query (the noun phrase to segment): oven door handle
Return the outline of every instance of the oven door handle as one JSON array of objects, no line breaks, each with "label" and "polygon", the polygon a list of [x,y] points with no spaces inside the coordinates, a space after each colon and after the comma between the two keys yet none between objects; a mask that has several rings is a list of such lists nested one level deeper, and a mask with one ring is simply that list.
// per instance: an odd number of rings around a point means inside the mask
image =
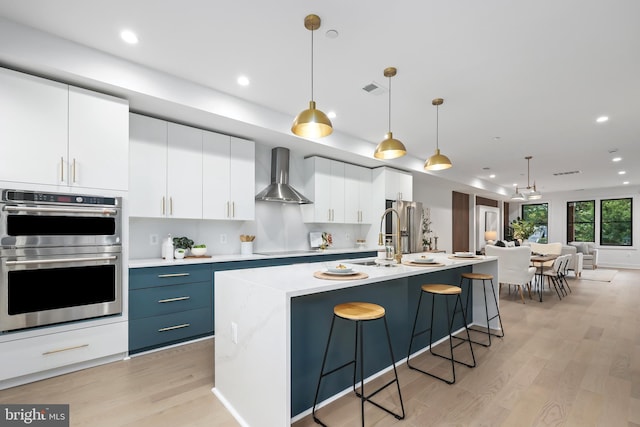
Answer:
[{"label": "oven door handle", "polygon": [[9,205],[2,209],[8,212],[14,212],[57,213],[72,213],[89,214],[112,215],[117,215],[117,209],[105,208],[68,208],[46,207],[20,206],[13,206]]},{"label": "oven door handle", "polygon": [[108,256],[104,257],[87,257],[67,258],[51,259],[29,260],[10,261],[6,261],[6,265],[10,266],[17,265],[27,265],[42,264],[65,263],[79,262],[94,261],[101,261],[116,260],[118,256]]}]

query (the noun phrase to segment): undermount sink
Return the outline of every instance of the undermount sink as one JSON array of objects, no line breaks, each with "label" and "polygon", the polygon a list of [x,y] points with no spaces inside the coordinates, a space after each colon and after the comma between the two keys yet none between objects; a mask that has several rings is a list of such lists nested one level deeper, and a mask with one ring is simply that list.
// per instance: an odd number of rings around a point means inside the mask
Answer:
[{"label": "undermount sink", "polygon": [[367,266],[373,266],[380,265],[376,263],[375,260],[363,260],[361,261],[350,261],[351,265],[352,264]]}]

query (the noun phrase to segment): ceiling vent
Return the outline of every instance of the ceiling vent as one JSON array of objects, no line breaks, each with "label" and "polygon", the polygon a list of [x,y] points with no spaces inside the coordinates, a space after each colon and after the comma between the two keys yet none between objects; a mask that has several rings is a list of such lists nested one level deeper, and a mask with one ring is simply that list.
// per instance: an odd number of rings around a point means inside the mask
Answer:
[{"label": "ceiling vent", "polygon": [[568,175],[579,174],[583,172],[579,170],[575,170],[577,171],[570,171],[553,173],[554,176],[561,176]]},{"label": "ceiling vent", "polygon": [[364,86],[362,89],[366,92],[373,95],[380,95],[388,91],[387,90],[387,89],[379,84],[373,81],[372,82]]}]

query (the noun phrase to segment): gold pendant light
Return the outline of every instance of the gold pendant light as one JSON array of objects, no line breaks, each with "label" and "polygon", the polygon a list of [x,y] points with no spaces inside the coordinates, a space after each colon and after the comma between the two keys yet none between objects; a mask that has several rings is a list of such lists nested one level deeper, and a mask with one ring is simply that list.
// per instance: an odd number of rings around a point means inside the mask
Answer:
[{"label": "gold pendant light", "polygon": [[303,137],[317,138],[327,136],[332,133],[332,124],[326,114],[320,110],[316,109],[316,104],[313,98],[313,32],[319,28],[321,23],[320,16],[311,14],[305,17],[304,24],[305,28],[311,31],[311,100],[309,104],[309,108],[299,113],[292,124],[291,131],[296,135]]},{"label": "gold pendant light", "polygon": [[394,77],[397,73],[397,69],[393,67],[389,67],[384,70],[384,76],[389,78],[389,119],[388,117],[389,129],[384,140],[378,144],[374,153],[374,157],[380,159],[392,159],[401,157],[406,154],[406,149],[404,145],[401,141],[394,139],[391,130],[391,77]]},{"label": "gold pendant light", "polygon": [[435,171],[447,169],[452,167],[452,164],[448,157],[440,153],[439,144],[439,130],[438,128],[439,124],[438,107],[443,104],[444,100],[441,98],[437,98],[432,100],[432,105],[436,106],[437,115],[436,126],[436,150],[435,154],[427,159],[424,166],[424,170]]}]

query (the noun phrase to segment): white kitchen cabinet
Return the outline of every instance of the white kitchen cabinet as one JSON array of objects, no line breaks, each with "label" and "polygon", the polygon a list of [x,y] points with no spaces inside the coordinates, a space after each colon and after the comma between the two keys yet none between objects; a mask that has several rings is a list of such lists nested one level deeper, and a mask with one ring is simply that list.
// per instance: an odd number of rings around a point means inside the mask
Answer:
[{"label": "white kitchen cabinet", "polygon": [[404,200],[409,201],[413,200],[413,176],[409,173],[396,170],[384,167],[383,169],[385,194],[385,199],[390,200]]},{"label": "white kitchen cabinet", "polygon": [[128,102],[111,96],[69,86],[69,133],[68,184],[72,186],[106,189],[128,190],[128,169],[129,119]]},{"label": "white kitchen cabinet", "polygon": [[66,177],[65,164],[67,157],[67,121],[68,91],[67,85],[0,68],[0,180],[27,183],[45,183],[62,184]]},{"label": "white kitchen cabinet", "polygon": [[255,147],[254,142],[211,132],[203,131],[203,219],[220,219],[251,220],[255,219]]},{"label": "white kitchen cabinet", "polygon": [[167,217],[168,202],[167,197],[167,131],[168,125],[166,121],[136,114],[130,114],[130,130],[129,165],[130,169],[129,196],[130,216],[157,218]]},{"label": "white kitchen cabinet", "polygon": [[365,167],[349,164],[345,164],[345,223],[351,223],[356,224],[360,223],[369,224],[372,222],[371,191],[371,180],[372,178],[371,169]]},{"label": "white kitchen cabinet", "polygon": [[305,160],[305,189],[304,194],[315,203],[302,206],[304,222],[311,223],[345,223],[345,163],[320,157],[310,157]]},{"label": "white kitchen cabinet", "polygon": [[167,217],[198,219],[202,218],[202,146],[203,130],[169,122],[168,126],[167,163]]},{"label": "white kitchen cabinet", "polygon": [[128,343],[128,331],[127,322],[119,322],[100,326],[88,327],[62,332],[9,341],[0,343],[0,352],[5,360],[12,363],[0,363],[0,385],[4,382],[11,383],[14,378],[17,384],[27,382],[19,377],[31,374],[47,377],[55,374],[55,370],[68,367],[67,371],[71,371],[73,365],[86,367],[94,360],[94,365],[101,359],[111,357],[110,361],[121,359],[126,355]]},{"label": "white kitchen cabinet", "polygon": [[51,185],[63,189],[67,187],[74,187],[128,190],[128,103],[124,100],[17,72],[0,68],[0,141],[0,180],[14,182]]}]

